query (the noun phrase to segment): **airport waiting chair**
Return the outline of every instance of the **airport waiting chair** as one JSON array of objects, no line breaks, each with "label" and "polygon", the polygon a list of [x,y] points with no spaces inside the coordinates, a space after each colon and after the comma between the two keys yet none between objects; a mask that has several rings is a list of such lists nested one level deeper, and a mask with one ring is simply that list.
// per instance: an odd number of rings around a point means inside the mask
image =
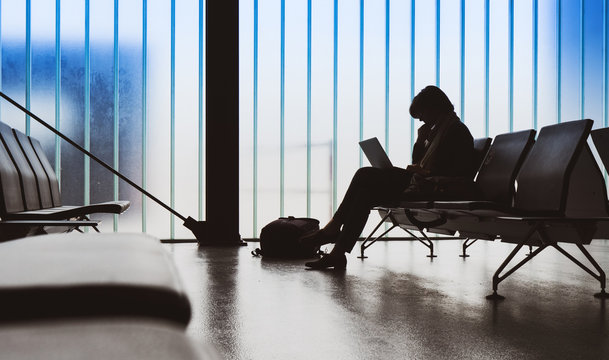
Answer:
[{"label": "airport waiting chair", "polygon": [[[512,183],[525,155],[534,140],[535,130],[525,131],[498,135],[491,143],[491,138],[476,139],[474,143],[479,163],[475,180],[477,188],[482,188],[481,192],[484,194],[485,189],[491,185],[486,182],[502,182],[503,188],[509,190],[509,186],[504,186],[504,184]],[[391,222],[391,229],[399,226],[410,235],[427,246],[430,250],[428,257],[436,257],[433,253],[433,242],[425,235],[425,230],[438,234],[453,236],[457,232],[449,229],[434,229],[434,225],[439,225],[444,221],[440,218],[424,223],[411,216],[410,209],[428,209],[433,207],[434,201],[416,201],[404,200],[392,207],[377,207],[382,222]],[[365,257],[363,251],[384,234],[370,240],[376,230],[361,244],[361,257]],[[467,256],[466,251],[478,238],[466,236],[462,246],[463,256]],[[500,168],[504,171],[503,176],[490,176],[486,174],[493,168]],[[395,217],[399,214],[403,215],[400,221]],[[421,236],[414,235],[413,231],[419,232]]]},{"label": "airport waiting chair", "polygon": [[110,213],[119,214],[127,210],[130,204],[127,200],[80,206],[68,206],[62,205],[57,179],[37,140],[29,138],[19,131],[15,131],[5,124],[0,122],[0,191],[0,227],[2,240],[16,238],[36,234],[77,229],[82,226],[92,226],[95,230],[100,221],[90,220],[87,216],[94,213]]},{"label": "airport waiting chair", "polygon": [[[517,186],[511,207],[507,208],[504,203],[488,201],[450,202],[435,202],[434,207],[415,214],[425,221],[439,217],[444,219],[442,228],[468,233],[481,234],[493,239],[499,238],[504,242],[517,244],[493,275],[493,293],[488,299],[500,299],[497,290],[500,283],[546,248],[553,247],[600,282],[601,292],[596,297],[608,297],[605,291],[606,277],[604,271],[584,247],[595,238],[609,238],[609,234],[603,231],[609,218],[606,187],[602,174],[586,141],[593,125],[593,120],[580,120],[543,127],[516,177]],[[570,243],[575,245],[588,260],[594,269],[589,268],[560,246],[559,243]],[[503,272],[520,249],[526,245],[537,247],[528,257]]]}]

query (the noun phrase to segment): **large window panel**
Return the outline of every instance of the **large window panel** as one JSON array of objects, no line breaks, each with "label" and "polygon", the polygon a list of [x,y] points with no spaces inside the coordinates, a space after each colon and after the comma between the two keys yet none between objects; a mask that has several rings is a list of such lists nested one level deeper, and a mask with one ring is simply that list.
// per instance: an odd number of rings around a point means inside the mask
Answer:
[{"label": "large window panel", "polygon": [[[47,0],[31,0],[31,15],[31,100],[30,110],[49,124],[54,125],[55,119],[55,87],[56,79],[55,28],[56,10],[55,1]],[[34,120],[30,121],[30,134],[40,141],[50,161],[54,164],[55,156],[55,135]],[[7,104],[1,106],[11,106]]]},{"label": "large window panel", "polygon": [[498,2],[496,1],[490,1],[490,26],[489,33],[490,37],[489,52],[489,93],[493,95],[489,97],[489,135],[493,136],[510,131],[512,127],[510,113],[510,63],[509,58],[510,54],[509,43],[509,1]]},{"label": "large window panel", "polygon": [[[368,165],[357,144],[360,139],[377,136],[397,166],[409,164],[411,147],[420,123],[411,119],[408,112],[412,96],[429,84],[440,85],[475,138],[582,118],[594,118],[596,128],[606,125],[607,111],[606,40],[606,4],[601,0],[572,1],[560,0],[506,1],[472,0],[390,0],[382,1],[360,0],[241,0],[240,5],[240,84],[239,88],[240,124],[240,234],[246,238],[257,237],[262,226],[281,215],[312,216],[324,223],[332,216],[358,166]],[[0,88],[24,105],[184,215],[205,219],[205,125],[203,15],[205,0],[135,1],[29,0],[20,2],[0,1]],[[104,231],[144,231],[162,238],[192,238],[192,234],[170,213],[92,161],[5,102],[0,102],[0,120],[39,139],[60,177],[64,203],[71,204],[123,199],[132,201],[130,211],[120,216],[98,215]]]},{"label": "large window panel", "polygon": [[[149,1],[148,6],[147,28],[148,32],[147,106],[148,126],[147,131],[148,143],[146,151],[147,163],[147,190],[153,194],[162,201],[169,205],[171,197],[171,120],[171,6],[171,2],[157,2]],[[170,229],[171,215],[162,207],[151,201],[146,201],[146,231],[166,239],[170,237]]]},{"label": "large window panel", "polygon": [[415,1],[415,45],[414,49],[415,55],[415,79],[415,95],[426,86],[431,85],[436,85],[436,35],[436,2],[432,1],[422,1]]},{"label": "large window panel", "polygon": [[560,37],[561,43],[560,60],[561,64],[560,71],[560,122],[581,119],[581,114],[581,25],[581,5],[580,1],[575,1],[559,0],[561,8],[560,14]]},{"label": "large window panel", "polygon": [[243,238],[251,238],[258,235],[253,230],[257,227],[254,208],[254,200],[256,193],[254,186],[254,165],[257,154],[254,147],[254,133],[255,119],[254,114],[256,89],[254,85],[254,45],[255,41],[254,12],[254,0],[244,1],[240,1],[239,16],[240,39],[239,44],[239,74],[240,78],[239,97],[239,151],[240,155],[239,168],[239,215],[240,233]]},{"label": "large window panel", "polygon": [[[84,132],[85,106],[85,53],[84,49],[85,41],[85,3],[77,0],[64,0],[61,4],[60,14],[61,20],[60,28],[61,40],[61,88],[59,130],[78,144],[84,146],[85,136]],[[60,168],[62,199],[63,203],[73,205],[84,204],[84,155],[63,140],[60,146]]]},{"label": "large window panel", "polygon": [[558,35],[557,30],[558,28],[557,5],[556,1],[550,0],[540,0],[538,6],[538,103],[537,128],[558,122],[558,81],[557,77],[558,73],[557,41]]},{"label": "large window panel", "polygon": [[461,9],[459,0],[444,0],[440,2],[440,51],[439,86],[447,95],[455,107],[455,111],[459,116],[461,113],[460,105],[461,89],[460,59],[461,51],[461,19],[460,17]]},{"label": "large window panel", "polygon": [[[488,130],[485,120],[485,106],[489,106],[485,102],[485,83],[486,79],[485,72],[485,0],[473,0],[471,1],[465,1],[464,15],[465,19],[465,49],[464,58],[465,62],[464,71],[465,91],[464,95],[465,101],[465,109],[462,121],[466,123],[474,138],[482,137],[486,136]],[[490,121],[495,121],[492,112]]]},{"label": "large window panel", "polygon": [[259,18],[258,22],[259,42],[258,97],[258,205],[256,210],[258,215],[258,229],[280,215],[280,129],[281,121],[280,115],[281,41],[281,11],[280,0],[274,1],[260,1],[258,10]]},{"label": "large window panel", "polygon": [[389,153],[392,163],[396,166],[404,167],[411,163],[411,153],[412,147],[410,134],[411,130],[411,120],[409,109],[412,95],[410,91],[411,74],[410,69],[411,39],[411,29],[408,21],[403,21],[410,18],[410,1],[401,1],[391,1],[390,8],[390,38],[389,69],[390,73],[389,80]]},{"label": "large window panel", "polygon": [[354,173],[360,166],[360,150],[359,145],[360,137],[360,87],[361,83],[360,72],[360,31],[361,27],[360,10],[361,2],[358,0],[338,1],[338,32],[337,87],[338,92],[337,103],[337,170],[337,200],[342,199]]},{"label": "large window panel", "polygon": [[[89,63],[84,65],[89,68],[85,70],[85,86],[89,86],[88,94],[85,88],[85,107],[84,126],[81,130],[85,139],[85,148],[89,147],[91,152],[109,165],[114,165],[115,135],[115,105],[115,92],[119,90],[115,86],[115,71],[114,26],[115,20],[114,3],[110,1],[91,1],[88,15],[90,24],[89,37],[89,55]],[[85,176],[85,196],[92,203],[96,203],[113,200],[114,190],[114,175],[95,162],[87,160],[84,164]],[[95,216],[103,221],[100,230],[110,232],[113,228],[113,217],[109,214],[100,214]],[[86,188],[90,183],[90,189]]]},{"label": "large window panel", "polygon": [[283,215],[302,216],[307,216],[307,56],[308,52],[307,43],[307,0],[286,1],[284,23],[285,31],[284,52],[283,105],[280,109],[284,131],[283,148],[283,182],[282,186],[283,196]]},{"label": "large window panel", "polygon": [[513,39],[513,84],[511,90],[512,94],[513,120],[513,131],[533,128],[533,100],[534,102],[533,90],[533,8],[531,4],[527,2],[514,1],[513,8],[513,23],[512,27]]},{"label": "large window panel", "polygon": [[323,223],[327,222],[332,216],[332,160],[333,108],[333,35],[333,1],[312,0],[312,41],[311,50],[312,54],[311,65],[311,155],[312,159],[311,170],[311,214]]},{"label": "large window panel", "polygon": [[[176,2],[175,57],[175,87],[174,144],[175,168],[173,190],[175,194],[175,209],[182,214],[194,217],[198,217],[198,199],[204,195],[199,192],[198,183],[199,165],[198,147],[199,141],[198,92],[199,82],[198,52],[199,14],[199,0],[194,0]],[[175,238],[187,238],[191,236],[190,231],[182,225],[183,221],[175,217],[174,222]]]},{"label": "large window panel", "polygon": [[[119,122],[119,170],[137,184],[142,185],[143,157],[142,114],[143,89],[142,74],[142,67],[143,3],[139,1],[119,1],[119,10]],[[142,196],[138,190],[121,180],[119,184],[119,199],[128,199],[131,203],[129,210],[118,218],[119,226],[119,231],[137,232],[142,230]]]},{"label": "large window panel", "polygon": [[583,26],[583,43],[582,54],[583,58],[582,79],[583,86],[581,95],[583,98],[582,118],[595,119],[594,128],[600,128],[605,126],[603,122],[603,77],[598,75],[603,74],[603,1],[598,0],[594,1],[585,1],[582,16],[585,20]]},{"label": "large window panel", "polygon": [[[2,36],[1,48],[2,58],[2,63],[1,82],[3,91],[8,95],[20,103],[25,105],[26,95],[26,11],[25,2],[14,2],[2,1],[0,8],[0,33]],[[5,100],[0,103],[2,121],[12,127],[25,131],[25,116],[22,112],[8,104]]]}]

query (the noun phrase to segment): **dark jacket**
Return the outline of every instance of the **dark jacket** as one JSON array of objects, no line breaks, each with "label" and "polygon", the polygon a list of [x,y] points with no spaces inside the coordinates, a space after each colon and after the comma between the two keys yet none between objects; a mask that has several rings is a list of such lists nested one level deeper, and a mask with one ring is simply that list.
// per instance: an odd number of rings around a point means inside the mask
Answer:
[{"label": "dark jacket", "polygon": [[[475,167],[474,160],[474,155],[473,138],[466,125],[459,121],[454,121],[446,131],[442,140],[438,145],[431,159],[426,167],[430,172],[429,176],[445,176],[456,177],[471,176]],[[425,142],[429,145],[436,135],[431,127],[426,124],[419,129],[419,135],[413,147],[412,158],[413,164],[419,164],[427,149]]]}]

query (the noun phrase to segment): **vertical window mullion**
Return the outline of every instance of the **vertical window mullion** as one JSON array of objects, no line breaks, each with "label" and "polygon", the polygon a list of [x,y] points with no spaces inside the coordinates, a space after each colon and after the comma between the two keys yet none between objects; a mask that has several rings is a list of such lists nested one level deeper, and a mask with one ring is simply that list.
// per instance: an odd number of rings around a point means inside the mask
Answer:
[{"label": "vertical window mullion", "polygon": [[508,71],[509,81],[508,97],[509,127],[509,131],[512,132],[513,130],[514,105],[513,102],[514,94],[513,96],[514,88],[514,0],[509,0],[509,10],[508,19],[509,33],[508,40],[509,42],[508,47],[509,56],[508,54],[509,67]]},{"label": "vertical window mullion", "polygon": [[[113,51],[114,69],[114,98],[113,131],[113,145],[114,149],[113,154],[113,162],[115,170],[119,171],[119,44],[118,40],[119,30],[118,21],[119,17],[118,8],[118,0],[114,0],[114,38],[113,43],[114,47]],[[114,181],[113,186],[113,197],[114,201],[118,201],[119,193],[119,178],[115,174],[113,177]],[[118,215],[114,213],[113,230],[118,232]]]},{"label": "vertical window mullion", "polygon": [[[460,115],[461,121],[465,121],[465,0],[461,0],[460,13],[460,108]],[[488,46],[486,46],[486,66],[486,77],[487,81],[486,88],[488,94]],[[488,14],[485,15],[486,29],[488,29]],[[488,0],[486,0],[485,9],[488,9]],[[488,97],[485,102],[487,110],[488,108]],[[487,125],[485,131],[488,137],[488,127]],[[488,39],[488,30],[487,32],[486,39]]]},{"label": "vertical window mullion", "polygon": [[338,0],[334,0],[333,11],[334,11],[333,18],[333,126],[332,149],[332,207],[334,213],[337,207],[337,161],[338,152],[337,148],[338,140]]},{"label": "vertical window mullion", "polygon": [[280,216],[284,216],[285,196],[285,177],[284,173],[285,169],[285,0],[281,0],[280,19],[280,170],[280,197],[279,195],[280,203]]},{"label": "vertical window mullion", "polygon": [[609,74],[608,68],[609,54],[609,47],[607,46],[607,42],[609,39],[608,9],[609,10],[607,2],[609,0],[603,0],[603,78],[604,84],[603,88],[604,92],[603,97],[603,127],[609,127],[608,104],[607,97],[609,93],[609,82],[608,78]]},{"label": "vertical window mullion", "polygon": [[311,84],[312,64],[311,58],[312,54],[312,0],[308,0],[307,5],[307,138],[306,142],[307,160],[307,216],[311,217],[311,139],[311,102],[312,88]]},{"label": "vertical window mullion", "polygon": [[199,129],[198,136],[198,206],[199,221],[203,219],[203,198],[204,192],[203,185],[204,147],[204,133],[203,113],[204,95],[204,79],[203,75],[204,63],[204,35],[203,31],[204,27],[204,0],[199,0],[199,10],[198,37],[199,35],[198,50],[198,69],[199,73],[198,82],[198,125]]},{"label": "vertical window mullion", "polygon": [[258,186],[257,182],[258,164],[258,0],[254,0],[254,30],[253,36],[254,40],[253,49],[254,53],[253,76],[254,77],[253,82],[253,236],[257,238],[257,212]]},{"label": "vertical window mullion", "polygon": [[[171,0],[171,27],[170,74],[170,83],[171,81],[170,90],[170,207],[175,208],[175,5],[176,7],[175,0]],[[175,226],[174,221],[175,217],[172,213],[170,216],[170,236],[172,240],[175,236]]]},{"label": "vertical window mullion", "polygon": [[[26,53],[25,66],[26,70],[25,79],[25,105],[26,109],[31,110],[31,66],[32,62],[31,55],[31,0],[26,0],[26,37],[25,41]],[[30,117],[26,113],[25,118],[25,131],[26,135],[30,135]]]},{"label": "vertical window mullion", "polygon": [[441,0],[436,0],[436,20],[435,18],[436,24],[436,60],[436,86],[440,88],[440,69],[441,59],[440,55],[441,55],[440,51],[441,39]]},{"label": "vertical window mullion", "polygon": [[584,102],[585,96],[585,56],[584,43],[585,39],[584,14],[584,0],[580,0],[580,12],[579,16],[580,24],[580,119],[584,119],[585,106]]},{"label": "vertical window mullion", "polygon": [[484,39],[485,43],[484,47],[485,57],[485,84],[484,90],[485,94],[484,105],[484,122],[485,136],[488,137],[490,124],[489,123],[489,113],[490,91],[490,0],[485,0],[485,6],[484,25],[485,37]]},{"label": "vertical window mullion", "polygon": [[[56,6],[55,37],[55,66],[56,64],[55,73],[55,129],[60,130],[60,118],[61,88],[61,40],[60,36],[61,34],[60,30],[61,10],[61,0],[56,0]],[[55,136],[55,171],[59,185],[61,183],[61,145],[59,136]]]},{"label": "vertical window mullion", "polygon": [[390,75],[390,0],[386,0],[385,17],[385,105],[385,151],[389,154],[389,132],[390,128],[389,115]]},{"label": "vertical window mullion", "polygon": [[533,21],[533,75],[533,129],[537,130],[538,122],[538,35],[538,0],[533,0],[533,15],[532,13]]},{"label": "vertical window mullion", "polygon": [[[415,50],[416,38],[415,29],[416,21],[415,23],[416,0],[411,0],[411,55],[411,60],[410,85],[411,101],[415,96],[414,92],[415,80],[415,65],[416,67],[415,58]],[[411,146],[414,145],[415,139],[415,131],[414,118],[410,117],[411,130],[410,133]]]},{"label": "vertical window mullion", "polygon": [[[84,51],[85,55],[84,96],[84,146],[85,150],[90,151],[91,149],[90,134],[91,114],[90,93],[91,87],[90,64],[90,0],[85,0],[85,28]],[[86,205],[90,204],[90,159],[88,156],[84,156],[84,204]]]},{"label": "vertical window mullion", "polygon": [[[147,184],[147,145],[148,137],[147,98],[147,65],[148,67],[147,56],[148,45],[147,36],[147,0],[142,0],[142,79],[142,156],[142,188],[146,190]],[[147,219],[146,204],[147,197],[142,194],[142,232],[146,232]]]},{"label": "vertical window mullion", "polygon": [[556,28],[557,64],[557,95],[557,123],[562,123],[561,104],[561,98],[562,94],[561,89],[562,81],[561,76],[562,58],[561,29],[562,17],[561,10],[562,12],[561,0],[557,0],[557,11]]},{"label": "vertical window mullion", "polygon": [[[364,0],[360,0],[360,28],[359,67],[360,65],[359,72],[359,141],[363,141],[363,132],[364,110],[364,43]],[[363,154],[360,148],[359,155],[359,167],[362,167],[363,163]]]}]

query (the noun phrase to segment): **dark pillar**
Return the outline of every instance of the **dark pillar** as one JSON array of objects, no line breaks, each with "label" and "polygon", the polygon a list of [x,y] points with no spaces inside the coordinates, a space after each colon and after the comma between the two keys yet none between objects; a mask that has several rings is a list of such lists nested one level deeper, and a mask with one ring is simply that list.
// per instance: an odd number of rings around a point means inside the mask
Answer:
[{"label": "dark pillar", "polygon": [[207,0],[206,5],[206,123],[206,211],[207,235],[204,240],[198,239],[201,245],[243,245],[239,232],[239,107],[238,28],[238,0]]}]

